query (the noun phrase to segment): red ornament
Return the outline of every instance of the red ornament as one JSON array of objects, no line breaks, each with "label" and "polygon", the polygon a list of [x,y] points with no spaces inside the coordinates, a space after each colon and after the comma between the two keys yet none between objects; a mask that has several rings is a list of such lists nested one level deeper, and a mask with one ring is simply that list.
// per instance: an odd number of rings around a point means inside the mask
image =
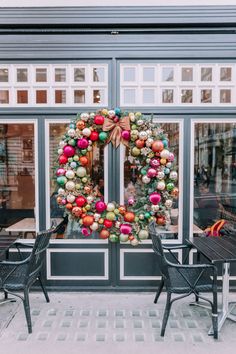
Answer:
[{"label": "red ornament", "polygon": [[160,216],[156,218],[156,220],[157,224],[162,226],[165,225],[165,218],[162,216]]},{"label": "red ornament", "polygon": [[102,125],[104,122],[104,117],[100,115],[96,115],[94,118],[94,123],[98,125]]},{"label": "red ornament", "polygon": [[80,162],[82,166],[86,166],[87,165],[89,161],[87,157],[85,156],[81,156],[79,159]]},{"label": "red ornament", "polygon": [[103,224],[105,224],[103,225],[107,228],[111,228],[113,226],[113,222],[111,220],[105,219]]},{"label": "red ornament", "polygon": [[104,229],[102,229],[99,235],[101,237],[99,238],[106,239],[109,237],[110,233],[108,230]]},{"label": "red ornament", "polygon": [[158,152],[163,150],[164,148],[164,146],[161,140],[156,140],[158,141],[154,141],[152,145],[152,148],[153,152]]},{"label": "red ornament", "polygon": [[68,160],[67,156],[64,155],[60,155],[59,159],[59,163],[61,164],[65,164],[69,161]]},{"label": "red ornament", "polygon": [[139,139],[135,141],[136,147],[138,147],[140,149],[144,147],[145,143],[145,141],[140,139]]},{"label": "red ornament", "polygon": [[94,131],[92,131],[90,137],[88,138],[92,141],[97,141],[99,137],[99,136],[98,132]]},{"label": "red ornament", "polygon": [[86,202],[86,198],[82,196],[78,196],[75,200],[76,203],[78,207],[80,207],[84,206]]},{"label": "red ornament", "polygon": [[132,212],[126,212],[124,215],[124,220],[131,223],[133,222],[135,218],[135,214]]},{"label": "red ornament", "polygon": [[90,226],[92,225],[94,221],[94,217],[90,215],[88,215],[84,217],[83,220],[83,225],[86,226]]},{"label": "red ornament", "polygon": [[65,207],[67,208],[65,209],[71,210],[73,207],[71,203],[67,203]]}]

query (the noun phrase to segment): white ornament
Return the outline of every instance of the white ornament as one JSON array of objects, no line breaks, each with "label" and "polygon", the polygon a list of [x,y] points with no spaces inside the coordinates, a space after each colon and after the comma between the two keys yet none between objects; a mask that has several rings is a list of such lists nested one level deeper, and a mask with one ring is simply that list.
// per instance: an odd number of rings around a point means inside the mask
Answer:
[{"label": "white ornament", "polygon": [[171,208],[173,204],[172,200],[167,200],[165,201],[165,205],[167,208]]},{"label": "white ornament", "polygon": [[139,241],[135,238],[129,242],[131,243],[130,244],[133,246],[137,246],[139,243]]},{"label": "white ornament", "polygon": [[63,149],[59,148],[61,149],[58,149],[58,155],[62,155],[63,153]]},{"label": "white ornament", "polygon": [[165,149],[163,150],[162,150],[160,154],[161,158],[165,159],[169,159],[168,158],[170,154],[169,150]]},{"label": "white ornament", "polygon": [[153,212],[157,212],[159,209],[159,205],[153,205],[152,204],[151,209]]},{"label": "white ornament", "polygon": [[94,199],[93,196],[89,196],[86,198],[88,203],[91,204],[92,203]]},{"label": "white ornament", "polygon": [[152,138],[148,138],[146,141],[146,145],[147,147],[151,147],[154,141]]},{"label": "white ornament", "polygon": [[113,110],[109,110],[108,113],[109,117],[111,118],[115,117],[115,111]]},{"label": "white ornament", "polygon": [[68,181],[65,186],[67,190],[71,191],[72,190],[75,188],[75,183],[72,181]]},{"label": "white ornament", "polygon": [[159,179],[163,179],[165,177],[165,173],[163,171],[159,171],[157,174],[157,178]]},{"label": "white ornament", "polygon": [[96,231],[97,230],[99,226],[97,222],[94,222],[90,227],[92,231]]},{"label": "white ornament", "polygon": [[63,188],[59,188],[58,190],[58,194],[61,195],[65,195],[65,190]]},{"label": "white ornament", "polygon": [[71,194],[70,194],[67,196],[67,200],[69,203],[73,203],[75,200],[75,196]]},{"label": "white ornament", "polygon": [[145,184],[147,184],[152,180],[146,175],[145,174],[142,178],[142,182]]},{"label": "white ornament", "polygon": [[169,177],[171,178],[169,179],[176,180],[178,177],[178,175],[176,171],[171,171]]},{"label": "white ornament", "polygon": [[147,230],[142,229],[142,230],[139,231],[138,235],[141,240],[149,239],[148,238],[149,234]]},{"label": "white ornament", "polygon": [[114,211],[115,209],[115,205],[112,203],[108,203],[107,206],[106,210],[110,212]]},{"label": "white ornament", "polygon": [[69,129],[67,133],[70,137],[74,137],[76,133],[74,129]]},{"label": "white ornament", "polygon": [[141,131],[138,135],[141,140],[146,140],[148,137],[146,132],[145,131]]},{"label": "white ornament", "polygon": [[160,190],[164,190],[165,188],[165,182],[163,181],[159,181],[157,184],[157,189]]},{"label": "white ornament", "polygon": [[85,177],[86,175],[86,169],[85,168],[80,166],[80,168],[79,166],[76,172],[76,174],[80,177]]},{"label": "white ornament", "polygon": [[173,163],[169,162],[167,164],[166,162],[166,167],[169,168],[171,168],[172,164]]},{"label": "white ornament", "polygon": [[89,116],[89,114],[87,113],[82,113],[80,116],[81,120],[86,121],[88,120]]},{"label": "white ornament", "polygon": [[136,118],[135,120],[135,116],[134,113],[130,112],[132,113],[129,113],[129,117],[131,122],[135,122]]},{"label": "white ornament", "polygon": [[100,219],[101,215],[97,213],[95,213],[94,216],[94,220],[97,221]]},{"label": "white ornament", "polygon": [[88,151],[92,151],[92,147],[90,146],[88,146],[87,149]]},{"label": "white ornament", "polygon": [[123,234],[121,233],[119,237],[119,238],[121,242],[127,242],[129,238],[129,235],[125,234]]},{"label": "white ornament", "polygon": [[64,148],[67,144],[66,142],[62,141],[60,141],[59,144],[60,148]]},{"label": "white ornament", "polygon": [[74,171],[70,170],[68,170],[65,175],[67,175],[65,176],[69,179],[73,179],[75,176],[75,175]]},{"label": "white ornament", "polygon": [[89,128],[85,128],[82,130],[82,134],[87,137],[89,137],[91,134],[91,130]]},{"label": "white ornament", "polygon": [[136,124],[139,126],[142,126],[144,123],[144,121],[140,119],[141,120],[138,120]]},{"label": "white ornament", "polygon": [[90,113],[89,117],[93,119],[95,115],[95,113]]},{"label": "white ornament", "polygon": [[147,131],[146,129],[146,132],[149,138],[150,137],[152,136],[152,130],[148,129]]}]

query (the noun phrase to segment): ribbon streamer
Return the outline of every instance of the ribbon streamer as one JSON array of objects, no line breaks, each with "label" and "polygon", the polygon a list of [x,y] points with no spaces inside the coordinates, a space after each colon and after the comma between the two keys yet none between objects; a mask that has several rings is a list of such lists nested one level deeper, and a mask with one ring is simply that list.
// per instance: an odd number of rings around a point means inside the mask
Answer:
[{"label": "ribbon streamer", "polygon": [[108,143],[111,141],[114,147],[115,145],[116,149],[120,144],[121,142],[126,146],[128,147],[129,146],[129,142],[127,140],[123,139],[122,134],[121,136],[123,130],[127,130],[130,131],[130,124],[129,117],[127,116],[122,118],[117,122],[114,122],[114,120],[110,118],[105,118],[103,125],[103,131],[108,132],[106,131],[111,131]]}]

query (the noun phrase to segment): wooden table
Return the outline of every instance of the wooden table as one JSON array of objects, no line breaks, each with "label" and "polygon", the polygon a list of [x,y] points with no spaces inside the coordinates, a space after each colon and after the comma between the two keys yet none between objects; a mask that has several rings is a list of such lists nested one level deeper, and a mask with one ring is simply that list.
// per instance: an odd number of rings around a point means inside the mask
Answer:
[{"label": "wooden table", "polygon": [[[229,301],[229,285],[230,267],[230,263],[236,262],[236,236],[225,236],[223,237],[195,237],[191,240],[188,241],[192,246],[196,248],[198,252],[206,257],[211,263],[216,264],[222,263],[222,306],[221,310],[219,314],[218,325],[218,330],[220,331],[227,317],[228,318],[236,322],[236,316],[231,313],[233,309],[236,304],[235,302],[231,303]],[[209,332],[209,334],[213,333],[212,327]]]}]

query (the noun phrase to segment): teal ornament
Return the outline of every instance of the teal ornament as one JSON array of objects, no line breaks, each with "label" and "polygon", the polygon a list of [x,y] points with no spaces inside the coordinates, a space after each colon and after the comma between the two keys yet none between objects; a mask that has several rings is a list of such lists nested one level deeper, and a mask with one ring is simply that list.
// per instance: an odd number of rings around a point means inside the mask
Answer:
[{"label": "teal ornament", "polygon": [[151,216],[152,215],[148,212],[147,211],[144,215],[146,219],[149,219]]},{"label": "teal ornament", "polygon": [[115,113],[116,115],[120,115],[121,113],[121,109],[119,108],[115,108]]},{"label": "teal ornament", "polygon": [[147,172],[146,168],[142,168],[140,172],[141,172],[142,175],[146,175]]},{"label": "teal ornament", "polygon": [[69,145],[74,146],[76,145],[76,143],[75,139],[70,139],[68,142]]},{"label": "teal ornament", "polygon": [[118,242],[119,241],[119,237],[115,234],[110,234],[109,239],[111,242]]},{"label": "teal ornament", "polygon": [[170,169],[169,168],[166,168],[165,167],[164,172],[166,175],[170,173]]},{"label": "teal ornament", "polygon": [[67,180],[68,179],[64,176],[61,176],[57,177],[57,183],[62,186],[66,184]]},{"label": "teal ornament", "polygon": [[86,155],[87,153],[87,149],[83,149],[82,151],[81,149],[81,153],[82,155]]},{"label": "teal ornament", "polygon": [[69,128],[74,129],[75,129],[75,124],[71,123],[70,122]]},{"label": "teal ornament", "polygon": [[168,146],[168,140],[164,139],[163,141],[162,139],[162,142],[164,146],[164,148],[167,148]]},{"label": "teal ornament", "polygon": [[99,135],[99,140],[104,141],[106,140],[108,135],[107,134],[106,132],[100,132]]},{"label": "teal ornament", "polygon": [[173,183],[171,182],[167,184],[166,187],[168,191],[172,191],[174,188],[175,187]]}]

